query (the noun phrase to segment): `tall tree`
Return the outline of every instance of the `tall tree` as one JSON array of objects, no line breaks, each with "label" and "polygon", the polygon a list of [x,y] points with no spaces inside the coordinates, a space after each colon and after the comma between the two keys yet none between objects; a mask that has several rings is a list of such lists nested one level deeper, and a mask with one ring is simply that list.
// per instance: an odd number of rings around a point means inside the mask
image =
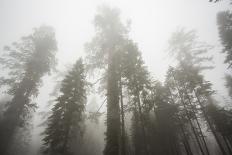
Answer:
[{"label": "tall tree", "polygon": [[180,149],[179,140],[180,134],[179,125],[184,125],[179,121],[178,120],[178,114],[179,110],[177,105],[173,103],[173,101],[167,85],[163,86],[160,82],[156,82],[154,86],[153,95],[152,94],[154,101],[154,107],[153,105],[155,120],[154,118],[155,126],[155,135],[153,145],[154,151],[155,149],[154,154],[158,154],[171,155],[171,154],[175,155],[180,154]]},{"label": "tall tree", "polygon": [[[147,140],[148,138],[146,135],[145,118],[148,113],[145,112],[145,108],[143,108],[145,105],[143,93],[149,86],[150,88],[151,81],[149,73],[142,59],[141,53],[136,45],[133,41],[129,40],[125,41],[124,50],[122,61],[122,75],[125,79],[124,81],[125,85],[129,92],[130,97],[132,98],[133,120],[135,124],[133,126],[137,128],[138,129],[132,129],[135,142],[134,141],[135,147],[134,145],[135,150],[138,150],[138,148],[142,148],[139,152],[135,151],[138,154],[149,154],[149,145]],[[143,141],[143,143],[141,147],[137,146],[137,144],[139,144],[136,139],[144,140]],[[141,138],[135,138],[137,137],[135,136],[139,137]]]},{"label": "tall tree", "polygon": [[[228,67],[231,71],[232,67],[232,12],[230,11],[222,11],[224,12],[219,12],[217,16],[217,21],[218,25],[219,35],[223,48],[222,52],[227,54],[224,62],[228,64]],[[232,91],[232,85],[231,80],[232,78],[230,74],[227,74],[225,80],[226,78],[226,86],[229,90],[229,94],[232,98],[231,89]]]},{"label": "tall tree", "polygon": [[[193,107],[199,106],[202,114],[208,126],[212,132],[219,147],[222,153],[223,154],[227,154],[229,149],[223,146],[224,142],[223,141],[218,134],[219,134],[215,128],[215,126],[208,116],[206,112],[206,107],[210,101],[209,99],[214,92],[211,87],[212,84],[204,79],[204,76],[200,73],[204,69],[213,68],[210,66],[204,66],[204,64],[213,58],[206,56],[200,56],[204,54],[209,50],[203,46],[199,46],[199,42],[197,42],[195,35],[191,32],[192,33],[182,31],[181,33],[173,38],[170,43],[171,43],[173,51],[172,51],[176,57],[178,61],[178,65],[175,72],[177,72],[172,76],[176,82],[178,93],[180,97],[185,108],[189,107],[190,111],[193,112],[193,119],[196,123],[195,127],[196,126],[200,132],[200,140],[197,134],[195,134],[196,139],[199,147],[203,155],[206,151],[207,155],[209,153],[206,142],[205,142],[201,126],[199,122],[197,117],[202,115],[195,113],[198,111]],[[203,142],[203,148],[201,148],[201,139]],[[192,127],[193,133],[195,128]],[[190,125],[191,123],[191,119],[189,119]]]},{"label": "tall tree", "polygon": [[[222,1],[224,0],[222,0],[209,0],[209,2],[212,2],[216,3]],[[232,4],[232,2],[229,3]],[[232,0],[230,0],[230,1],[231,1]]]},{"label": "tall tree", "polygon": [[[84,66],[80,58],[76,63],[73,68],[65,77],[61,84],[60,93],[62,94],[55,100],[56,102],[52,110],[52,114],[48,119],[48,125],[44,132],[45,138],[43,139],[45,147],[44,154],[55,155],[71,155],[73,150],[72,146],[72,142],[75,142],[75,138],[80,138],[83,133],[82,129],[82,125],[84,118],[84,113],[86,101],[86,86]],[[77,140],[81,141],[80,139]]]},{"label": "tall tree", "polygon": [[231,133],[232,125],[231,121],[232,117],[232,114],[230,110],[227,110],[215,104],[215,101],[214,101],[211,99],[210,98],[211,102],[206,108],[206,112],[209,116],[210,120],[214,123],[216,129],[220,134],[221,132],[221,137],[222,137],[228,150],[231,155],[232,153],[232,131]]},{"label": "tall tree", "polygon": [[106,83],[107,108],[107,117],[106,124],[107,128],[106,133],[106,145],[104,151],[104,155],[118,155],[120,148],[120,137],[121,133],[120,126],[120,110],[119,101],[120,91],[119,80],[120,82],[119,66],[120,66],[118,61],[120,56],[120,50],[121,52],[123,42],[127,35],[127,29],[122,23],[119,16],[119,12],[117,9],[113,9],[106,6],[102,6],[95,17],[94,23],[96,28],[96,34],[92,41],[86,45],[86,50],[88,53],[87,59],[89,60],[89,65],[95,68],[99,68],[103,69],[107,78]]},{"label": "tall tree", "polygon": [[13,43],[11,47],[7,46],[4,48],[6,52],[1,58],[1,62],[2,66],[6,68],[7,77],[1,77],[1,84],[9,86],[7,93],[13,97],[6,105],[7,106],[0,126],[0,138],[2,141],[0,144],[0,154],[5,155],[9,144],[16,129],[18,127],[24,126],[27,119],[30,115],[30,111],[36,107],[36,104],[31,102],[31,98],[37,96],[38,92],[38,87],[41,83],[41,77],[47,73],[49,73],[55,64],[55,56],[57,48],[54,30],[48,26],[42,26],[33,30],[35,31],[30,35],[24,37],[18,42]]},{"label": "tall tree", "polygon": [[232,76],[228,74],[225,76],[226,82],[226,86],[229,90],[229,95],[232,99]]},{"label": "tall tree", "polygon": [[221,42],[223,46],[223,52],[226,53],[226,57],[225,62],[226,63],[228,64],[228,68],[232,68],[232,12],[230,11],[225,11],[223,12],[219,12],[217,16],[218,29],[219,31],[219,36],[221,40]]}]

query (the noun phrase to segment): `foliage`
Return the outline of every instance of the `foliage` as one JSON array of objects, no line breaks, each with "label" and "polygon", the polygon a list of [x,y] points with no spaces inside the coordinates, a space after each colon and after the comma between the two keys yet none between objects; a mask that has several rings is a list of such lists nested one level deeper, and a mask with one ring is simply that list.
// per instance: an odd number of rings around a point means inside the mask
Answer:
[{"label": "foliage", "polygon": [[228,68],[231,68],[232,66],[232,15],[231,11],[226,11],[222,12],[219,12],[217,16],[217,21],[218,25],[219,35],[221,42],[223,46],[223,52],[226,53],[226,58],[224,62],[228,64]]},{"label": "foliage", "polygon": [[[73,68],[65,77],[61,84],[61,89],[60,87],[61,96],[57,97],[55,105],[52,109],[52,113],[48,119],[48,125],[44,133],[45,137],[43,140],[46,147],[44,151],[45,154],[57,155],[60,154],[72,154],[72,150],[71,145],[72,141],[75,141],[75,138],[80,138],[83,134],[82,128],[82,124],[84,120],[84,116],[83,114],[85,109],[86,99],[86,86],[84,66],[80,58],[76,63]],[[81,139],[76,139],[79,141]]]},{"label": "foliage", "polygon": [[0,145],[0,150],[1,154],[5,154],[8,145],[17,127],[23,127],[30,116],[30,112],[36,108],[36,104],[30,101],[32,96],[37,96],[38,92],[38,87],[41,83],[41,79],[43,75],[50,72],[53,67],[54,67],[56,50],[57,50],[54,29],[48,26],[41,26],[41,27],[34,29],[34,31],[31,35],[24,37],[18,42],[12,44],[12,47],[6,46],[5,49],[6,53],[4,53],[0,61],[2,65],[6,70],[8,74],[4,77],[1,78],[1,84],[7,85],[9,89],[8,89],[7,93],[12,96],[12,100],[6,104],[7,107],[4,113],[3,119],[0,126],[1,133],[0,138],[4,139],[5,143]]}]

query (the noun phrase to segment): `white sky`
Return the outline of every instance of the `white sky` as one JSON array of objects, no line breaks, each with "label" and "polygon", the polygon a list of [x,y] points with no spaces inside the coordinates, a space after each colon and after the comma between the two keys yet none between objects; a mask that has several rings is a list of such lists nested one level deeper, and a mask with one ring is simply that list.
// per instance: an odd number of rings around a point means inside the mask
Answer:
[{"label": "white sky", "polygon": [[0,0],[0,50],[5,45],[9,45],[11,42],[16,41],[22,36],[31,33],[32,28],[37,27],[43,24],[51,25],[55,28],[56,32],[59,50],[58,53],[59,65],[61,68],[66,64],[72,63],[83,54],[83,46],[85,42],[90,41],[94,33],[94,27],[92,23],[97,7],[104,3],[118,7],[121,11],[121,15],[124,22],[128,19],[132,20],[130,36],[138,45],[143,54],[144,59],[155,78],[163,81],[167,67],[171,64],[172,60],[167,57],[167,53],[164,52],[167,46],[167,41],[172,33],[179,27],[184,27],[197,30],[200,40],[204,41],[216,47],[212,53],[215,57],[215,61],[217,66],[214,70],[206,72],[207,78],[213,82],[215,89],[219,90],[219,95],[224,95],[225,93],[223,77],[227,66],[223,65],[224,56],[220,53],[220,44],[218,36],[216,21],[216,13],[230,8],[227,0],[219,3],[209,3],[208,0]]}]

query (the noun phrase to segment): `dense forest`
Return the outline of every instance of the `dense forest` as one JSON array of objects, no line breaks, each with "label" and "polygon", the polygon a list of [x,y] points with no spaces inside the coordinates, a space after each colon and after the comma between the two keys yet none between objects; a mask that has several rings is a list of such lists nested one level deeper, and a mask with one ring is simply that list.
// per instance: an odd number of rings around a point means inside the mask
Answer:
[{"label": "dense forest", "polygon": [[[0,53],[0,66],[2,70],[0,81],[0,155],[33,155],[31,151],[32,127],[34,117],[40,117],[39,129],[40,143],[39,148],[35,155],[232,155],[232,37],[232,10],[219,11],[216,17],[219,40],[222,48],[216,52],[224,54],[224,62],[227,67],[223,81],[217,81],[224,84],[229,97],[222,101],[216,98],[217,92],[214,88],[212,82],[205,77],[205,72],[215,68],[214,57],[211,51],[214,47],[199,37],[196,30],[181,27],[171,34],[165,51],[174,63],[167,69],[164,80],[157,79],[147,66],[138,42],[134,41],[130,34],[132,21],[125,22],[122,20],[120,8],[102,5],[96,10],[93,21],[94,33],[91,39],[84,44],[84,55],[79,55],[77,61],[62,71],[57,69],[59,48],[59,43],[55,30],[52,26],[42,25],[35,28],[27,35],[9,45],[6,45]],[[36,98],[42,92],[40,88],[44,83],[50,84],[44,80],[45,76],[53,76],[52,93],[46,92],[49,98],[44,109],[37,115],[38,104]],[[221,0],[208,0],[208,4],[221,5]]]}]

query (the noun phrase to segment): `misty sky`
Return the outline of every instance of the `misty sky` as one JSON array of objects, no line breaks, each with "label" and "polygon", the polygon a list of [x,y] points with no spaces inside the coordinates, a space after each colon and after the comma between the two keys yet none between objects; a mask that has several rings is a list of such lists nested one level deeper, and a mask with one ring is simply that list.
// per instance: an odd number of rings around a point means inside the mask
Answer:
[{"label": "misty sky", "polygon": [[[131,19],[131,29],[130,36],[134,41],[138,43],[139,48],[142,52],[145,62],[155,79],[163,80],[167,67],[173,63],[173,60],[167,57],[166,49],[168,40],[173,32],[178,28],[183,27],[187,29],[195,29],[198,33],[200,40],[208,43],[216,47],[211,53],[215,58],[215,65],[217,66],[214,70],[206,72],[207,79],[214,83],[214,88],[218,90],[218,95],[221,96],[226,94],[223,77],[227,67],[223,65],[224,55],[220,53],[221,48],[218,36],[216,21],[216,16],[217,12],[228,9],[231,7],[226,0],[219,3],[209,3],[208,0],[81,0],[0,0],[0,50],[5,45],[9,45],[11,42],[16,41],[22,36],[26,35],[32,32],[32,28],[37,27],[43,24],[51,25],[55,28],[59,49],[58,53],[59,67],[61,70],[67,64],[72,64],[76,59],[84,54],[84,43],[91,40],[94,34],[93,19],[98,5],[107,4],[114,7],[118,7],[121,11],[121,16],[124,22]],[[47,90],[49,86],[47,84],[43,90]],[[47,94],[47,91],[43,91],[42,94]]]}]

